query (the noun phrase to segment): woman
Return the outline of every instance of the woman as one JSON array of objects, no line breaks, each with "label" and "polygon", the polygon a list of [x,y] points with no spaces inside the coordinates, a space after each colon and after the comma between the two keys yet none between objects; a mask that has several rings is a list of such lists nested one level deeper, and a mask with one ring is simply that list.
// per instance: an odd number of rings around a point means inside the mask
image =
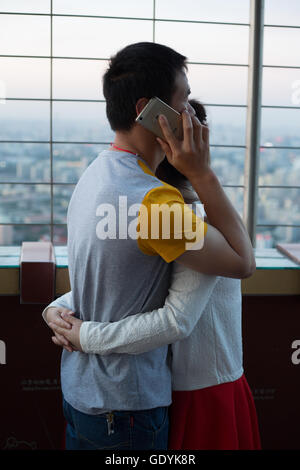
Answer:
[{"label": "woman", "polygon": [[[249,387],[243,372],[241,322],[241,295],[240,280],[197,273],[174,262],[171,287],[163,308],[150,312],[133,315],[114,323],[83,322],[69,314],[72,309],[72,291],[51,303],[43,312],[44,317],[57,336],[52,339],[57,345],[65,341],[66,348],[70,348],[68,341],[82,352],[105,355],[115,353],[139,354],[166,344],[171,344],[170,351],[173,385],[172,404],[170,408],[170,427],[169,448],[189,450],[230,449],[261,449],[255,407]],[[157,170],[157,176],[181,191],[187,203],[195,201],[196,197],[187,180],[165,159]],[[192,99],[190,103],[201,123],[205,123],[206,117],[204,106]],[[62,321],[56,321],[58,312],[61,312]]]}]

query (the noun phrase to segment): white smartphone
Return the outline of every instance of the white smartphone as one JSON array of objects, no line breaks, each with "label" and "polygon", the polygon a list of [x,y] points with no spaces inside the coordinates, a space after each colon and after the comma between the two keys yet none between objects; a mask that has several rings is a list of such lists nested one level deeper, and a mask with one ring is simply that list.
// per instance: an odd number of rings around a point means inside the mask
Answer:
[{"label": "white smartphone", "polygon": [[150,99],[139,115],[137,116],[136,121],[144,127],[152,132],[157,136],[164,140],[165,140],[159,123],[158,118],[161,114],[165,115],[173,132],[178,139],[182,139],[182,123],[181,114],[168,105],[157,97],[155,97]]}]

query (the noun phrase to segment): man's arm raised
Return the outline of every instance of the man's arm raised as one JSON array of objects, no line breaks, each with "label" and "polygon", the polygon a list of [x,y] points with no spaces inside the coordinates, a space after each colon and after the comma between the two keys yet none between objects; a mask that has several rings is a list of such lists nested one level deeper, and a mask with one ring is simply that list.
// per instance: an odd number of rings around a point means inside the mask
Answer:
[{"label": "man's arm raised", "polygon": [[237,278],[245,278],[251,276],[255,270],[255,259],[250,239],[242,220],[226,195],[216,176],[210,166],[209,133],[208,127],[201,124],[195,115],[191,117],[185,110],[182,115],[184,139],[180,142],[173,134],[165,117],[160,115],[159,121],[166,141],[157,138],[169,161],[174,167],[188,178],[204,207],[209,221],[203,247],[198,250],[188,250],[178,257],[175,261],[199,272]]}]

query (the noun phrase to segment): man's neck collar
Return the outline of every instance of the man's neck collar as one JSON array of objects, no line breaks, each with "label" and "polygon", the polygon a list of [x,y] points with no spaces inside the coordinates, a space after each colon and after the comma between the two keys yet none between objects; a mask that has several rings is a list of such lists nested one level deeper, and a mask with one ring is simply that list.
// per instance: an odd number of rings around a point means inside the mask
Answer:
[{"label": "man's neck collar", "polygon": [[130,152],[136,154],[142,158],[153,172],[154,173],[162,160],[164,156],[160,147],[153,136],[149,131],[145,134],[142,129],[137,129],[134,127],[131,131],[125,132],[117,131],[115,135],[114,144],[117,147]]}]

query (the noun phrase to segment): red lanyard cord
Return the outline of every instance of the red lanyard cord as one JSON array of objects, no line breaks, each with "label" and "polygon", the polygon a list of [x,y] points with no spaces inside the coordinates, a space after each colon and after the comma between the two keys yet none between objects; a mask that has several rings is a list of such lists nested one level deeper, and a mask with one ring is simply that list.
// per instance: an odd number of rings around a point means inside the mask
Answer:
[{"label": "red lanyard cord", "polygon": [[133,154],[133,155],[137,156],[139,155],[129,150],[124,149],[116,146],[115,144],[111,144],[111,147],[115,148],[117,150],[122,151]]}]

